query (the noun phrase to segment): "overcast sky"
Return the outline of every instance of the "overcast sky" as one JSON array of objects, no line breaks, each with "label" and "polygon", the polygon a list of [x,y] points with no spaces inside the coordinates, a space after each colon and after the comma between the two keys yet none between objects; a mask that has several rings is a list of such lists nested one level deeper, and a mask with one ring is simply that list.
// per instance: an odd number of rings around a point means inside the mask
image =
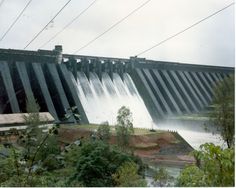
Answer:
[{"label": "overcast sky", "polygon": [[[125,58],[136,55],[145,50],[196,22],[226,6],[233,2],[233,0],[152,0],[142,8],[116,27],[88,46],[77,53],[81,55],[101,56]],[[191,29],[144,54],[140,56],[148,59],[170,61],[184,63],[213,65],[224,66],[234,66],[235,41],[234,6],[231,7]],[[89,10],[57,37],[45,46],[44,49],[53,49],[55,45],[63,45],[63,52],[72,54],[132,11],[147,0],[97,0]],[[12,29],[0,43],[0,48],[23,49],[30,40],[40,31],[68,0],[33,0],[24,13]],[[72,0],[68,5],[54,21],[47,28],[26,50],[36,50],[69,22],[90,4],[95,0]],[[0,0],[0,37],[3,35],[11,24],[28,2],[28,0]]]}]

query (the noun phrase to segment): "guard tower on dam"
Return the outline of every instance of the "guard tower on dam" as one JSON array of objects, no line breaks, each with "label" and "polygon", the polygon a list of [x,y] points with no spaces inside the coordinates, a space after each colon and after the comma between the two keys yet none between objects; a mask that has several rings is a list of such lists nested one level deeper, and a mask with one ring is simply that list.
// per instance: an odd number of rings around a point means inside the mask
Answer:
[{"label": "guard tower on dam", "polygon": [[[22,50],[0,49],[0,113],[2,114],[26,112],[26,99],[33,95],[39,104],[42,112],[49,111],[56,120],[63,120],[66,110],[76,105],[81,118],[81,123],[91,123],[88,117],[88,113],[83,101],[83,97],[80,91],[88,92],[88,97],[91,89],[86,90],[86,84],[89,84],[93,78],[93,84],[102,85],[105,78],[109,80],[106,86],[109,89],[111,82],[119,88],[120,82],[127,82],[127,75],[129,77],[128,81],[134,83],[134,88],[127,88],[132,95],[134,91],[139,94],[154,122],[169,116],[175,116],[200,112],[205,110],[211,104],[213,96],[213,89],[216,83],[220,81],[234,73],[234,68],[230,67],[209,66],[155,61],[132,57],[129,59],[87,56],[63,54],[61,46],[56,46],[53,51],[46,50],[30,51]],[[100,96],[104,94],[100,86],[95,88],[93,92]],[[84,84],[84,87],[80,90],[78,83]],[[73,116],[68,121],[74,122]],[[95,102],[100,98],[94,97]],[[117,81],[119,76],[119,83]],[[111,93],[113,92],[111,87]]]}]

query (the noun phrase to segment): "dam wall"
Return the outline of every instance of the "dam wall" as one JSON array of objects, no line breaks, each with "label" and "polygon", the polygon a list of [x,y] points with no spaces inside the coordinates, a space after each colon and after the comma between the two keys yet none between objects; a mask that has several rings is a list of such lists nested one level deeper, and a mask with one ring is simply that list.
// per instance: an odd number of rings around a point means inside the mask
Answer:
[{"label": "dam wall", "polygon": [[168,62],[154,61],[142,59],[131,58],[131,75],[137,87],[140,94],[153,117],[160,119],[169,116],[176,116],[186,114],[197,113],[205,110],[212,103],[214,88],[217,82],[222,81],[226,77],[234,73],[234,68],[229,67],[225,67],[201,65],[187,64]]},{"label": "dam wall", "polygon": [[[62,54],[62,47],[57,45],[53,51],[45,50],[32,51],[0,49],[0,114],[17,113],[26,113],[26,99],[33,96],[39,104],[41,112],[50,112],[53,117],[58,121],[65,121],[65,115],[71,109],[76,106],[76,113],[80,113],[80,123],[98,123],[107,122],[110,124],[115,124],[118,109],[123,105],[128,106],[133,114],[134,122],[138,126],[148,123],[149,125],[167,117],[195,113],[203,111],[211,104],[213,95],[213,88],[217,82],[234,73],[234,68],[226,67],[196,65],[168,62],[154,61],[132,57],[130,59],[99,57]],[[75,121],[74,117],[70,116],[66,121],[71,122]]]}]

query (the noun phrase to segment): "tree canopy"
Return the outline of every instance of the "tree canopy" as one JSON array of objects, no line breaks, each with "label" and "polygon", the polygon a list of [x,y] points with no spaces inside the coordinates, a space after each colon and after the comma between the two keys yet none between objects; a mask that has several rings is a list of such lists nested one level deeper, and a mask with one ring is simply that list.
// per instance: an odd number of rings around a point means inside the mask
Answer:
[{"label": "tree canopy", "polygon": [[114,181],[115,181],[117,186],[126,187],[145,187],[147,186],[147,182],[138,174],[138,166],[132,161],[130,162],[125,162],[118,168],[116,172],[113,176]]},{"label": "tree canopy", "polygon": [[130,135],[134,132],[133,127],[132,118],[132,114],[129,108],[123,106],[118,110],[117,121],[117,125],[115,127],[116,132],[117,140],[118,145],[122,147],[123,148],[125,148],[130,145],[129,144]]},{"label": "tree canopy", "polygon": [[229,148],[233,146],[234,146],[235,134],[234,135],[235,131],[234,110],[234,105],[235,101],[234,96],[234,75],[229,75],[231,76],[227,77],[222,81],[221,81],[215,86],[214,91],[213,108],[214,106],[211,116],[211,118],[213,122],[218,128],[220,132],[222,137],[227,144]]},{"label": "tree canopy", "polygon": [[165,168],[162,167],[155,173],[153,179],[154,177],[153,185],[157,187],[162,187],[169,186],[169,181],[172,181],[170,180],[175,179],[171,176],[170,176],[168,172]]},{"label": "tree canopy", "polygon": [[70,180],[80,182],[84,186],[92,187],[94,186],[98,187],[102,186],[103,187],[107,187],[116,186],[117,182],[113,178],[113,174],[115,174],[120,166],[121,166],[126,162],[131,162],[135,163],[137,168],[137,172],[141,174],[144,173],[144,165],[140,159],[132,155],[123,152],[117,148],[109,145],[101,141],[90,141],[82,145],[79,154],[77,161],[77,167],[74,175]]},{"label": "tree canopy", "polygon": [[215,146],[215,145],[211,143],[207,143],[200,146],[200,151],[194,151],[194,155],[197,161],[198,161],[196,165],[186,167],[181,173],[178,179],[178,186],[195,187],[195,186],[222,187],[231,186],[229,187],[234,187],[234,169],[235,161],[234,152],[234,148],[223,149],[219,146]]}]

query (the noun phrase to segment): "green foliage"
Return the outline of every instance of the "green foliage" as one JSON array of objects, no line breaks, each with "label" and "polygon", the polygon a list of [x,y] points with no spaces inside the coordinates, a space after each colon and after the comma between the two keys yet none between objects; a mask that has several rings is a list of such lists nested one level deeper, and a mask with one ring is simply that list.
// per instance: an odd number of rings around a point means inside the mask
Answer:
[{"label": "green foliage", "polygon": [[210,143],[208,143],[200,146],[200,151],[194,151],[194,155],[197,161],[197,166],[188,167],[182,171],[180,176],[178,179],[178,186],[230,186],[234,187],[234,167],[235,161],[234,152],[234,148],[223,149]]},{"label": "green foliage", "polygon": [[156,186],[161,187],[170,185],[168,183],[168,181],[169,181],[173,179],[173,177],[169,175],[169,174],[165,168],[160,168],[154,175],[154,180],[153,184]]},{"label": "green foliage", "polygon": [[77,161],[80,155],[80,150],[81,150],[80,146],[74,145],[75,144],[71,145],[65,150],[63,157],[64,155],[65,165],[71,167],[75,167],[77,163]]},{"label": "green foliage", "polygon": [[31,182],[29,183],[33,186],[42,187],[73,187],[71,186],[81,187],[82,184],[69,181],[69,177],[73,172],[74,171],[69,168],[61,168],[56,170],[48,172],[49,171],[44,171],[40,174],[35,174],[30,180]]},{"label": "green foliage", "polygon": [[[19,145],[16,146],[11,144],[7,147],[10,152],[10,156],[2,160],[1,163],[5,164],[3,169],[6,170],[2,173],[9,177],[6,181],[2,180],[0,185],[13,186],[33,186],[38,185],[34,175],[43,173],[46,170],[44,169],[51,170],[58,168],[58,166],[55,154],[59,151],[54,149],[50,149],[57,146],[50,144],[50,140],[46,140],[55,132],[55,127],[51,128],[48,133],[43,133],[39,134],[43,137],[39,137],[39,135],[35,135],[35,131],[31,132],[31,127],[25,130],[23,134],[21,131]],[[5,169],[11,168],[11,174]]]},{"label": "green foliage", "polygon": [[234,103],[235,105],[234,98],[234,75],[229,76],[231,77],[226,77],[224,80],[219,82],[214,89],[214,96],[213,105],[214,107],[211,116],[211,118],[213,122],[217,126],[220,131],[222,137],[227,144],[229,148],[234,146],[235,134],[234,136],[235,130],[234,124],[235,126],[234,117]]},{"label": "green foliage", "polygon": [[69,184],[65,181],[67,180],[66,174],[60,175],[62,174],[58,174],[58,170],[57,172],[45,172],[39,175],[36,175],[31,178],[28,183],[30,184],[27,184],[24,182],[26,178],[25,176],[22,176],[19,178],[16,176],[10,177],[8,180],[1,184],[1,186],[14,187],[19,187],[18,178],[22,182],[23,182],[22,186],[31,186],[29,185],[36,187],[60,187],[77,186],[81,186],[81,184]]},{"label": "green foliage", "polygon": [[103,124],[99,126],[97,132],[97,136],[102,140],[105,142],[108,142],[110,138],[111,135],[110,130],[110,126],[107,124]]},{"label": "green foliage", "polygon": [[29,115],[24,115],[23,117],[25,121],[25,124],[28,125],[32,126],[33,127],[38,126],[40,123],[40,119],[39,114],[40,108],[37,102],[33,96],[29,96],[31,97],[27,98],[26,103],[26,110],[28,114]]},{"label": "green foliage", "polygon": [[[73,186],[79,187],[84,186],[115,186],[117,182],[111,176],[116,173],[118,168],[126,162],[132,162],[135,166],[135,177],[143,177],[145,167],[140,158],[134,156],[123,152],[118,148],[109,146],[107,142],[110,136],[110,130],[109,126],[103,125],[98,131],[103,141],[96,140],[83,142],[82,146],[71,144],[67,152],[61,153],[56,135],[58,134],[57,126],[54,126],[47,131],[46,132],[39,128],[40,121],[36,103],[31,106],[28,105],[32,113],[25,117],[28,127],[24,130],[19,131],[14,129],[14,136],[18,136],[18,142],[13,144],[9,142],[4,144],[5,148],[8,152],[8,155],[1,157],[0,155],[0,186],[7,186],[11,187],[16,186],[39,186],[43,187],[54,186],[60,187]],[[135,179],[135,185],[139,186],[144,185],[144,181]]]},{"label": "green foliage", "polygon": [[207,186],[207,183],[205,181],[205,176],[203,171],[196,166],[188,166],[183,170],[178,178],[178,185],[176,186],[183,187],[202,187]]},{"label": "green foliage", "polygon": [[8,179],[0,184],[2,188],[3,187],[17,187],[24,186],[28,186],[30,185],[26,184],[25,179],[27,178],[23,175],[19,176],[15,175],[11,175],[13,176],[8,177]]},{"label": "green foliage", "polygon": [[[9,152],[9,156],[6,158],[4,158],[0,157],[0,183],[7,181],[9,178],[10,177],[14,176],[17,172],[16,173],[15,162],[15,158],[13,150],[9,148],[8,150]],[[2,145],[1,149],[3,147]]]},{"label": "green foliage", "polygon": [[[14,135],[18,136],[18,140],[17,144],[8,143],[4,144],[9,151],[10,152],[10,156],[0,161],[4,166],[1,172],[3,176],[0,183],[5,186],[34,186],[37,181],[34,176],[39,173],[43,173],[44,167],[48,169],[52,169],[52,159],[50,164],[47,155],[51,154],[55,155],[59,153],[59,148],[54,139],[49,139],[58,132],[56,125],[49,129],[46,133],[41,130],[38,126],[40,124],[39,113],[39,108],[34,98],[29,98],[26,105],[27,109],[30,113],[26,116],[24,116],[26,124],[29,126],[24,130],[14,130]],[[7,171],[7,168],[10,168],[11,172]],[[45,163],[43,163],[45,159],[48,159]],[[5,176],[8,176],[8,178],[4,179]],[[55,162],[55,157],[53,162]],[[42,162],[44,165],[42,167]],[[53,167],[55,168],[55,163]]]},{"label": "green foliage", "polygon": [[60,149],[57,134],[56,136],[54,131],[54,134],[50,134],[47,139],[38,152],[37,156],[37,160],[41,160],[42,161],[47,158],[47,156],[51,155],[51,154],[55,155],[59,155],[60,153]]},{"label": "green foliage", "polygon": [[[81,182],[83,186],[87,186],[91,187],[96,186],[98,187],[103,186],[107,187],[108,186],[114,186],[115,184],[111,174],[114,174],[120,165],[121,166],[124,162],[131,161],[137,163],[138,160],[133,156],[123,152],[118,149],[119,148],[112,147],[105,143],[100,141],[91,141],[82,145],[81,148],[78,160],[77,161],[77,166],[76,171],[74,175],[70,180],[76,182]],[[143,170],[142,163],[141,165],[139,160],[138,170]]]},{"label": "green foliage", "polygon": [[116,186],[127,187],[146,187],[147,185],[147,183],[145,179],[144,179],[139,175],[138,174],[138,167],[135,163],[131,161],[132,162],[125,162],[117,169],[116,173],[112,176],[115,182],[116,182]]},{"label": "green foliage", "polygon": [[61,168],[62,166],[61,162],[60,161],[55,154],[51,154],[49,155],[43,160],[42,167],[46,168],[47,171],[49,171]]},{"label": "green foliage", "polygon": [[124,106],[123,106],[119,109],[117,117],[117,125],[115,127],[116,132],[117,140],[118,145],[122,147],[123,148],[127,148],[125,147],[129,146],[130,135],[134,132],[132,120],[132,114],[129,109]]}]

